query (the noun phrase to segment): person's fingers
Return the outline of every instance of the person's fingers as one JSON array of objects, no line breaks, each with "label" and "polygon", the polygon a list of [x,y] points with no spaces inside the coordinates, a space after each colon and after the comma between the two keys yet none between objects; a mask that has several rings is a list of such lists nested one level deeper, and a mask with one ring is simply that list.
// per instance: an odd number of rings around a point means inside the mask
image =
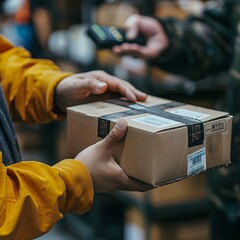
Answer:
[{"label": "person's fingers", "polygon": [[136,102],[137,100],[137,98],[132,90],[133,88],[133,87],[129,85],[126,81],[122,80],[119,79],[115,77],[105,73],[103,74],[104,73],[100,74],[99,73],[98,78],[99,80],[106,81],[108,85],[108,90],[111,92],[117,92],[121,94],[121,95],[126,97],[129,101]]},{"label": "person's fingers", "polygon": [[96,94],[100,94],[104,93],[107,89],[107,87],[108,87],[106,82],[101,81],[97,79],[88,77],[89,78],[80,79],[76,78],[75,84],[73,85],[75,89],[75,91],[78,91],[80,93],[85,92],[90,94],[91,93]]},{"label": "person's fingers", "polygon": [[126,174],[127,181],[126,179],[125,185],[125,189],[123,190],[128,191],[137,191],[142,192],[153,189],[155,187],[151,185],[138,180],[130,177],[129,178]]},{"label": "person's fingers", "polygon": [[163,49],[162,50],[161,45],[156,46],[156,45],[153,44],[149,47],[141,47],[140,45],[136,51],[142,53],[140,54],[146,58],[151,59],[152,59],[156,58],[160,53]]},{"label": "person's fingers", "polygon": [[154,188],[154,186],[143,182],[134,178],[128,176],[117,162],[113,159],[111,161],[111,172],[113,175],[111,185],[112,183],[112,188],[114,192],[117,188],[119,190],[130,191],[139,191],[141,192],[149,190]]},{"label": "person's fingers", "polygon": [[136,96],[135,95],[131,89],[126,89],[126,91],[124,91],[124,95],[126,96],[128,100],[132,102],[136,102],[137,100]]},{"label": "person's fingers", "polygon": [[129,101],[136,102],[137,100],[142,101],[144,101],[147,97],[148,96],[144,93],[138,90],[126,81],[125,81],[101,71],[92,72],[92,75],[93,73],[95,77],[101,81],[106,82],[108,85],[108,90],[111,92],[120,93],[121,95],[126,97]]},{"label": "person's fingers", "polygon": [[127,130],[127,121],[125,119],[121,118],[120,118],[115,125],[108,135],[102,140],[102,145],[103,143],[105,147],[111,150],[114,148],[125,135]]},{"label": "person's fingers", "polygon": [[125,43],[121,45],[113,48],[113,51],[117,54],[124,55],[128,54],[129,55],[135,56],[133,57],[147,58],[151,59],[156,57],[162,49],[160,44],[157,45],[153,43],[149,43],[149,44],[145,46],[141,46],[137,44],[131,44]]},{"label": "person's fingers", "polygon": [[104,93],[107,89],[107,84],[103,82],[99,81],[96,81],[92,89],[92,93],[99,94],[100,94]]},{"label": "person's fingers", "polygon": [[135,89],[133,90],[136,96],[137,96],[137,100],[143,102],[147,99],[148,95],[147,94],[142,92],[137,89],[133,88]]},{"label": "person's fingers", "polygon": [[143,182],[134,178],[131,177],[126,174],[121,167],[116,163],[112,163],[115,165],[116,169],[121,169],[119,172],[121,173],[119,175],[116,170],[116,175],[120,176],[119,177],[118,181],[120,181],[119,184],[121,190],[128,191],[139,191],[141,192],[149,190],[154,188],[154,186]]},{"label": "person's fingers", "polygon": [[123,45],[116,46],[112,49],[114,53],[118,54],[119,55],[130,55],[135,57],[144,58],[146,57],[142,51],[142,47],[141,49],[140,45],[132,43],[133,44],[125,43],[121,44]]},{"label": "person's fingers", "polygon": [[135,15],[132,15],[126,20],[124,24],[126,29],[126,38],[130,40],[131,40],[135,38],[139,35],[139,31],[138,20],[139,20],[138,15],[134,14]]},{"label": "person's fingers", "polygon": [[120,55],[122,52],[122,45],[117,45],[112,48],[113,53],[118,54]]},{"label": "person's fingers", "polygon": [[128,82],[125,82],[125,83],[127,86],[131,91],[134,95],[137,101],[145,101],[147,98],[147,94],[143,92],[141,92],[141,91],[137,89]]},{"label": "person's fingers", "polygon": [[135,25],[133,25],[128,28],[127,27],[126,34],[126,38],[130,40],[132,40],[136,38],[139,34],[139,29],[137,24]]}]

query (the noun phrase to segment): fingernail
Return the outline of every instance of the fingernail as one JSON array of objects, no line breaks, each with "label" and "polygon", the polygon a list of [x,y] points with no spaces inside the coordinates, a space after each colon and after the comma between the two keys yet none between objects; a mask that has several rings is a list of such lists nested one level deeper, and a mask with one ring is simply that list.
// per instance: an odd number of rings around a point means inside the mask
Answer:
[{"label": "fingernail", "polygon": [[136,35],[134,31],[128,31],[126,34],[127,39],[131,40],[135,38],[135,34]]},{"label": "fingernail", "polygon": [[96,87],[96,91],[100,91],[102,88],[106,86],[106,83],[102,82],[101,82],[97,84]]},{"label": "fingernail", "polygon": [[129,101],[136,102],[137,100],[136,96],[135,96],[131,90],[127,90],[126,93],[126,97],[127,97]]},{"label": "fingernail", "polygon": [[123,118],[119,118],[119,119],[116,124],[117,127],[119,128],[123,128],[125,125],[125,120]]}]

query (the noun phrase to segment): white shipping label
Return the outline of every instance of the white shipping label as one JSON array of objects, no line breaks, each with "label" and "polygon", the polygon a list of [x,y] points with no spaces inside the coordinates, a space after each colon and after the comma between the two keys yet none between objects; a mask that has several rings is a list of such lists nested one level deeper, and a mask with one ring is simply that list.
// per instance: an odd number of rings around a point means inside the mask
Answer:
[{"label": "white shipping label", "polygon": [[183,109],[174,109],[176,110],[168,111],[171,113],[182,116],[193,118],[199,120],[201,120],[210,116],[207,114],[202,113],[194,111]]},{"label": "white shipping label", "polygon": [[187,159],[188,163],[187,175],[194,175],[201,172],[206,170],[206,150],[207,149],[203,148],[199,150],[189,155],[188,155]]},{"label": "white shipping label", "polygon": [[131,108],[137,110],[141,110],[145,109],[145,107],[137,104],[132,104],[128,106]]},{"label": "white shipping label", "polygon": [[131,120],[138,122],[146,124],[151,126],[158,127],[167,127],[181,123],[176,121],[175,121],[165,118],[153,115],[148,115],[150,116],[146,116],[133,119]]}]

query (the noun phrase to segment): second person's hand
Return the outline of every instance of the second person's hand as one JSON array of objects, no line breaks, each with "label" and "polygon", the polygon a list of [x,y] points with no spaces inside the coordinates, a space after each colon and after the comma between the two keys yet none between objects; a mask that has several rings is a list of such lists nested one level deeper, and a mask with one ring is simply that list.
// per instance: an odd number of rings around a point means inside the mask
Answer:
[{"label": "second person's hand", "polygon": [[125,22],[126,34],[128,39],[135,39],[138,35],[142,35],[147,39],[145,46],[140,45],[133,43],[124,43],[119,46],[114,46],[112,50],[118,55],[130,55],[146,59],[154,59],[158,57],[163,51],[167,49],[169,45],[169,41],[168,37],[159,21],[154,18],[145,16],[137,15],[139,14],[134,14],[129,17]]}]

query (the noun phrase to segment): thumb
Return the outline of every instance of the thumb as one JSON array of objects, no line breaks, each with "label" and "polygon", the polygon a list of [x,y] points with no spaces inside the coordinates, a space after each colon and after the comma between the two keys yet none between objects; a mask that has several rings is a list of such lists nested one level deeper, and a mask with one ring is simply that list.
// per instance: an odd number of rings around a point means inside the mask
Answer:
[{"label": "thumb", "polygon": [[105,138],[103,141],[106,147],[109,148],[114,148],[120,141],[125,135],[127,130],[127,121],[125,119],[121,118],[117,121],[117,122],[114,127],[110,132]]},{"label": "thumb", "polygon": [[85,92],[96,94],[100,94],[104,93],[107,89],[108,87],[107,83],[99,80],[93,77],[85,77],[85,79],[84,80],[76,78],[74,79],[75,83],[74,81],[75,84],[72,85],[73,87]]},{"label": "thumb", "polygon": [[139,35],[138,18],[137,16],[133,15],[131,16],[126,20],[125,24],[126,30],[127,28],[126,34],[126,38],[130,40],[134,39],[135,38]]},{"label": "thumb", "polygon": [[130,40],[132,40],[138,36],[138,29],[135,27],[131,27],[131,28],[127,30],[126,34],[126,38]]},{"label": "thumb", "polygon": [[91,85],[92,89],[92,93],[96,94],[100,94],[104,93],[107,89],[108,85],[107,87],[107,83],[100,81],[93,81],[95,82]]},{"label": "thumb", "polygon": [[133,26],[127,30],[126,34],[126,38],[130,40],[132,40],[136,38],[138,36],[139,32],[138,28],[135,26]]}]

